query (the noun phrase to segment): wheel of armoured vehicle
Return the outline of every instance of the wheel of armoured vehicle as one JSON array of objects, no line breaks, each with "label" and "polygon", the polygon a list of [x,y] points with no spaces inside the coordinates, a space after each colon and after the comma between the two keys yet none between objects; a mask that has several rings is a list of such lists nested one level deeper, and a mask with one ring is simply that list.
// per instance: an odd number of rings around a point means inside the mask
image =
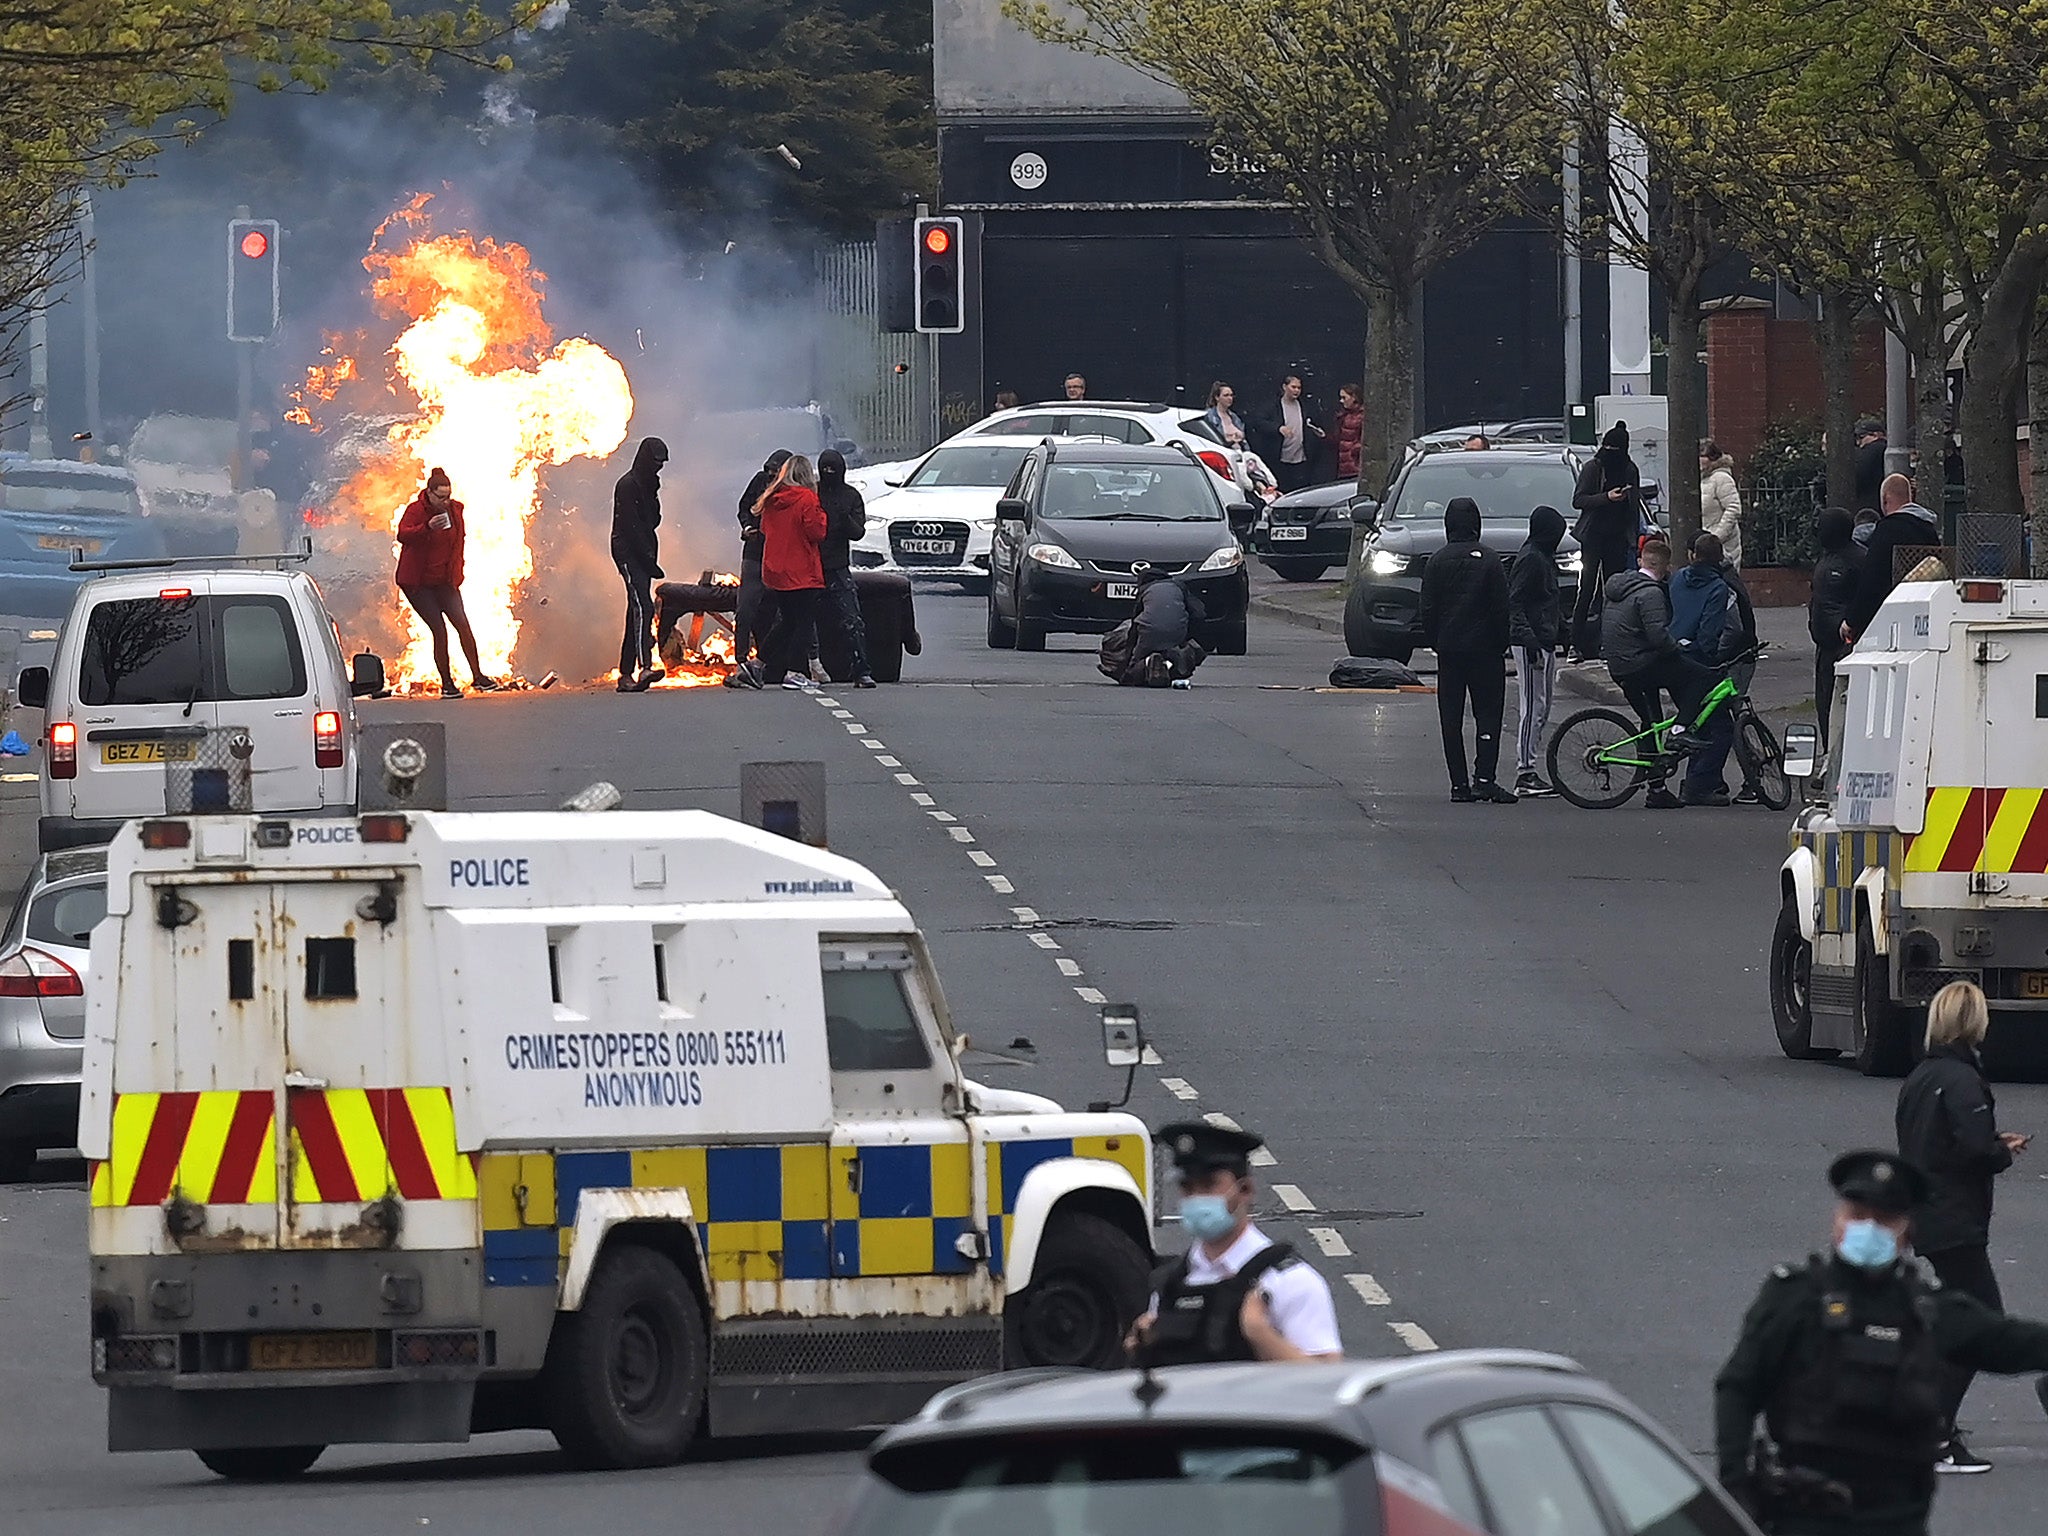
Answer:
[{"label": "wheel of armoured vehicle", "polygon": [[1123,1340],[1132,1323],[1146,1310],[1151,1290],[1150,1256],[1127,1233],[1107,1220],[1080,1211],[1054,1214],[1040,1243],[1030,1285],[1006,1300],[1004,1318],[1006,1363],[1010,1366],[1058,1366],[1110,1369],[1124,1363]]},{"label": "wheel of armoured vehicle", "polygon": [[694,1290],[674,1262],[661,1253],[628,1243],[614,1243],[601,1255],[579,1312],[559,1315],[544,1366],[544,1400],[550,1405],[550,1426],[571,1460],[584,1467],[612,1469],[673,1464],[684,1455],[702,1419],[708,1369],[707,1329]]}]

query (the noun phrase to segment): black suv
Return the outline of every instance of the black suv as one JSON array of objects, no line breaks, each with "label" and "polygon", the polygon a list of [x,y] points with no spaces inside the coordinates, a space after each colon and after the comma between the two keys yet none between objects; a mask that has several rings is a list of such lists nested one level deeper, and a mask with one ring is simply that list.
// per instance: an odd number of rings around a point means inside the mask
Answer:
[{"label": "black suv", "polygon": [[1048,632],[1104,633],[1135,614],[1136,566],[1142,562],[1180,578],[1199,599],[1208,615],[1197,637],[1212,653],[1244,655],[1249,586],[1241,538],[1249,532],[1256,510],[1246,503],[1223,504],[1217,477],[1184,447],[1046,441],[1028,454],[997,506],[987,610],[988,646],[1042,651]]}]

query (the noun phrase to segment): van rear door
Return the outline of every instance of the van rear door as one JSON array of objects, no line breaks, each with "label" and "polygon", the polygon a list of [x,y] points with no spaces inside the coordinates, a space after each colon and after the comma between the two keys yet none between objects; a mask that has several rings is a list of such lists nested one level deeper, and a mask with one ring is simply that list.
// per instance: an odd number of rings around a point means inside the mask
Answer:
[{"label": "van rear door", "polygon": [[316,715],[319,709],[306,647],[290,596],[280,591],[234,591],[230,583],[220,583],[210,599],[209,637],[215,662],[213,682],[217,723],[221,728],[245,731],[253,747],[250,763],[251,807],[258,811],[310,810],[328,803],[316,757]]},{"label": "van rear door", "polygon": [[165,812],[165,764],[194,760],[217,715],[208,684],[207,600],[201,583],[172,578],[155,594],[113,596],[94,602],[85,615],[74,705],[80,738],[77,779],[52,782],[60,792],[68,782],[73,816],[126,820]]}]

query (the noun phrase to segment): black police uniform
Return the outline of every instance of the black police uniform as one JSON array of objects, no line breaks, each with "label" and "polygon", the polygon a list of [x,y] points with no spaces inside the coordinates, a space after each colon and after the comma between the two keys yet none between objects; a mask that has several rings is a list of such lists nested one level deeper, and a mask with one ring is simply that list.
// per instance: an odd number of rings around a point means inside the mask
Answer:
[{"label": "black police uniform", "polygon": [[[1907,1257],[1879,1271],[1850,1265],[1831,1252],[1775,1268],[1744,1319],[1741,1336],[1714,1384],[1719,1479],[1770,1530],[1782,1536],[1924,1536],[1946,1429],[1943,1412],[1944,1361],[2008,1375],[2048,1369],[2048,1325],[2000,1315],[1960,1292],[1944,1290],[1924,1261]],[[1830,1180],[1843,1198],[1901,1215],[1921,1198],[1925,1180],[1919,1170],[1888,1152],[1847,1153],[1830,1168]],[[1752,1433],[1761,1412],[1775,1447],[1776,1467],[1751,1466]]]}]

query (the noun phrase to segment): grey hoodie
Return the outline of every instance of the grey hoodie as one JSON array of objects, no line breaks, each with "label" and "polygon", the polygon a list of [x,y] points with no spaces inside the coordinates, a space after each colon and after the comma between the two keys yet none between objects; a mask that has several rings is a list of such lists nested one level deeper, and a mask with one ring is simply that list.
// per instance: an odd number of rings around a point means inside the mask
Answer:
[{"label": "grey hoodie", "polygon": [[1664,584],[1641,569],[1618,574],[1607,582],[1601,625],[1601,654],[1616,681],[1648,671],[1664,656],[1680,654],[1680,647],[1670,632],[1670,601]]}]

